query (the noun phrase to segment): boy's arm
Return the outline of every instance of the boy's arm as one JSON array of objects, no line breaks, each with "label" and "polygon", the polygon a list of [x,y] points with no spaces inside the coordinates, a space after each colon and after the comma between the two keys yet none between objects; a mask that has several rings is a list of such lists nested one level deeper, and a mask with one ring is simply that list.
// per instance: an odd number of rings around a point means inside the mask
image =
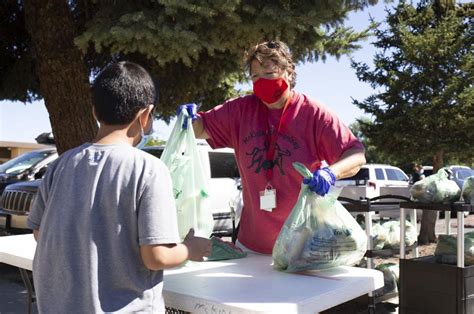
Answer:
[{"label": "boy's arm", "polygon": [[202,261],[204,256],[208,256],[210,254],[212,246],[209,239],[194,236],[194,230],[191,229],[181,244],[168,244],[146,245],[140,246],[140,251],[143,262],[146,267],[151,270],[158,270],[175,267],[187,260],[198,261]]},{"label": "boy's arm", "polygon": [[34,231],[33,229],[33,235],[36,242],[38,241],[40,232],[39,229],[35,229]]}]

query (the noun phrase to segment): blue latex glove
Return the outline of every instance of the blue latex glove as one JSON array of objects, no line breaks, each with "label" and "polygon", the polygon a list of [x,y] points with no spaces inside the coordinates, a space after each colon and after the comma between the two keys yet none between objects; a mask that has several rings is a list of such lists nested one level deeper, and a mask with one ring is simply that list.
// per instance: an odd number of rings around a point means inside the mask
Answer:
[{"label": "blue latex glove", "polygon": [[[184,104],[179,106],[177,110],[177,116],[178,116],[185,110],[187,111],[192,121],[195,121],[193,120],[197,119],[197,105],[193,103],[189,103],[191,104]],[[183,129],[187,129],[187,126],[188,120],[186,119],[183,124]]]},{"label": "blue latex glove", "polygon": [[311,179],[304,178],[303,183],[308,185],[311,191],[315,192],[319,195],[323,196],[328,193],[330,187],[334,185],[336,178],[333,172],[328,167],[324,167],[324,168],[316,170],[313,174]]}]

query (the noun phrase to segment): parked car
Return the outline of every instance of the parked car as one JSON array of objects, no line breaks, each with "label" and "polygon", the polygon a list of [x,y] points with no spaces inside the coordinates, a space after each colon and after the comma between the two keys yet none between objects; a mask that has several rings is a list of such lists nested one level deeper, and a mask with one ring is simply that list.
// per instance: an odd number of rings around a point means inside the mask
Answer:
[{"label": "parked car", "polygon": [[[356,200],[367,198],[371,199],[385,195],[395,195],[407,198],[407,200],[410,196],[409,191],[409,178],[404,171],[397,167],[385,164],[367,164],[362,166],[358,173],[354,176],[342,179],[336,181],[336,187],[341,187],[342,189],[340,196]],[[399,218],[399,210],[398,205],[380,205],[375,202],[372,205],[375,211],[378,212],[379,217],[395,218]],[[392,198],[383,199],[384,202],[399,201]],[[355,216],[358,213],[351,213]]]},{"label": "parked car", "polygon": [[56,148],[52,147],[32,151],[20,155],[0,165],[0,196],[7,185],[21,181],[31,181],[42,177],[49,164],[55,160],[58,156]]},{"label": "parked car", "polygon": [[450,179],[456,182],[460,189],[462,189],[465,180],[470,176],[474,176],[474,172],[471,168],[466,166],[453,165],[451,166],[444,167],[449,170],[450,170]]},{"label": "parked car", "polygon": [[424,176],[427,177],[433,174],[433,166],[422,166]]},{"label": "parked car", "polygon": [[[235,159],[234,151],[230,149],[219,149],[213,150],[207,145],[198,145],[198,150],[200,153],[204,166],[205,173],[207,174],[210,183],[209,192],[211,206],[213,213],[215,224],[213,233],[217,236],[230,236],[233,232],[240,218],[240,211],[242,206],[241,199],[240,176]],[[6,187],[3,193],[0,205],[0,214],[6,217],[4,225],[8,232],[13,233],[18,233],[29,232],[26,223],[27,217],[41,180],[11,184]],[[159,158],[163,152],[164,146],[156,146],[152,147],[145,147],[143,150]]]},{"label": "parked car", "polygon": [[370,198],[376,197],[382,195],[400,195],[409,197],[408,191],[409,181],[409,177],[399,168],[394,166],[383,164],[367,164],[362,166],[358,173],[354,176],[342,179],[336,181],[336,187],[341,187],[343,188],[340,196],[358,200],[365,197]]}]

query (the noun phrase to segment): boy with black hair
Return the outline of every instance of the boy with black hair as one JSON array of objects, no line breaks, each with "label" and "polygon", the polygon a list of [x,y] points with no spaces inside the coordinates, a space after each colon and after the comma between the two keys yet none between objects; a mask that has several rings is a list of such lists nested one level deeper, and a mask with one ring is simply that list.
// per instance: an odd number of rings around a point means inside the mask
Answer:
[{"label": "boy with black hair", "polygon": [[39,313],[91,313],[114,312],[128,313],[137,312],[156,313],[165,311],[162,295],[163,279],[163,269],[176,266],[187,260],[202,261],[203,257],[209,255],[211,248],[210,240],[194,236],[192,229],[180,244],[171,180],[168,169],[160,160],[134,147],[145,142],[152,129],[152,113],[157,96],[152,79],[141,66],[129,62],[119,62],[105,68],[93,83],[94,112],[101,126],[93,143],[87,143],[63,153],[47,172],[43,180],[28,219],[28,223],[38,243],[33,264],[33,274]]}]

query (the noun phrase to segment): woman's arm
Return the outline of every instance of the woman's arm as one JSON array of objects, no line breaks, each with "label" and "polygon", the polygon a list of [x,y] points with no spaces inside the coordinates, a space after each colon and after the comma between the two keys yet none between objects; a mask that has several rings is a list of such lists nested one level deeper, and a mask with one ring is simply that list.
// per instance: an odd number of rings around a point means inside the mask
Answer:
[{"label": "woman's arm", "polygon": [[206,131],[205,132],[204,124],[202,119],[198,114],[197,117],[193,122],[193,128],[196,138],[201,139],[207,139],[210,137]]},{"label": "woman's arm", "polygon": [[329,167],[336,177],[336,179],[340,179],[352,176],[356,174],[359,171],[360,167],[366,163],[365,154],[365,148],[351,148],[343,152],[341,156],[336,162],[329,166]]}]

